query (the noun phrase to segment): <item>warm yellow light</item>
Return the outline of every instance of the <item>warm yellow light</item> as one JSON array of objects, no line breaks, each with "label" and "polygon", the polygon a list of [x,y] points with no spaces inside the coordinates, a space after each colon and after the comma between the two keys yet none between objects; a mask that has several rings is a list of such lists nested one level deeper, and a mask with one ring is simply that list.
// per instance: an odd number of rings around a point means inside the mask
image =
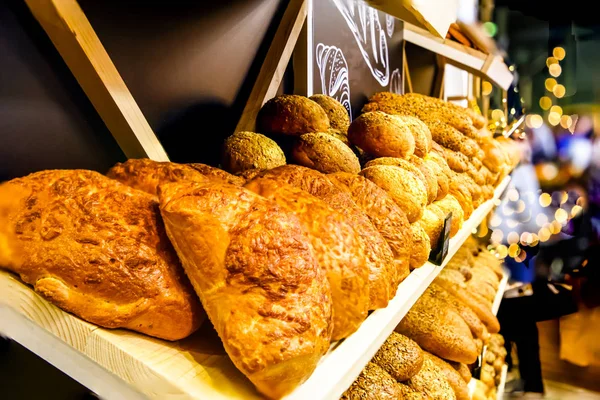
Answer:
[{"label": "warm yellow light", "polygon": [[557,221],[553,221],[551,225],[551,229],[550,229],[553,234],[557,234],[561,232],[562,227],[561,223]]},{"label": "warm yellow light", "polygon": [[558,98],[562,98],[566,94],[566,90],[565,86],[561,84],[557,84],[553,89],[552,91],[554,95]]},{"label": "warm yellow light", "polygon": [[485,237],[488,233],[488,228],[486,224],[481,224],[479,227],[479,231],[476,230],[478,229],[473,229],[473,234],[477,233],[477,236],[481,238]]},{"label": "warm yellow light", "polygon": [[493,87],[491,83],[487,81],[483,81],[482,86],[482,94],[488,96],[486,95],[490,95],[492,93]]},{"label": "warm yellow light", "polygon": [[558,168],[553,164],[547,163],[542,166],[540,171],[542,176],[545,180],[551,180],[555,178],[558,174]]},{"label": "warm yellow light", "polygon": [[550,239],[551,233],[549,229],[544,227],[545,228],[540,229],[538,233],[539,239],[542,243]]},{"label": "warm yellow light", "polygon": [[507,236],[507,241],[509,244],[518,243],[519,239],[519,235],[517,232],[511,231]]},{"label": "warm yellow light", "polygon": [[510,207],[508,203],[505,203],[502,207],[502,211],[505,216],[511,216],[514,212],[514,211],[511,206]]},{"label": "warm yellow light", "polygon": [[580,196],[581,197],[578,197],[576,201],[576,205],[578,205],[583,207],[585,204],[586,199],[585,198]]},{"label": "warm yellow light", "polygon": [[562,116],[563,112],[562,108],[559,106],[557,105],[555,105],[550,108],[550,113],[555,113],[560,115],[558,116]]},{"label": "warm yellow light", "polygon": [[512,188],[507,192],[507,198],[511,201],[516,202],[518,199],[519,201],[519,193],[516,189]]},{"label": "warm yellow light", "polygon": [[568,215],[567,211],[561,208],[558,208],[555,213],[555,220],[561,224],[567,223]]},{"label": "warm yellow light", "polygon": [[547,78],[545,81],[545,86],[548,91],[553,91],[553,89],[557,84],[557,83],[556,79],[552,78]]},{"label": "warm yellow light", "polygon": [[561,205],[567,202],[569,197],[567,192],[566,191],[562,191],[560,194],[561,197],[560,202]]},{"label": "warm yellow light", "polygon": [[532,247],[537,246],[539,243],[539,238],[537,234],[533,233],[532,234],[532,240],[529,245]]},{"label": "warm yellow light", "polygon": [[566,129],[570,128],[573,122],[571,116],[565,115],[563,115],[560,122],[561,126]]},{"label": "warm yellow light", "polygon": [[558,60],[554,57],[548,57],[546,61],[546,65],[549,67],[552,67],[550,66],[554,65],[558,64]]},{"label": "warm yellow light", "polygon": [[548,110],[552,105],[552,101],[549,96],[544,96],[540,98],[539,103],[540,107],[544,110]]},{"label": "warm yellow light", "polygon": [[542,227],[548,222],[548,218],[545,214],[541,213],[536,216],[536,224],[541,227]]},{"label": "warm yellow light", "polygon": [[525,245],[529,245],[533,240],[533,237],[531,233],[527,232],[523,232],[521,235],[520,239],[520,243],[525,246]]},{"label": "warm yellow light", "polygon": [[496,252],[498,258],[503,259],[507,257],[508,251],[507,247],[504,245],[499,245],[496,249],[497,254]]},{"label": "warm yellow light", "polygon": [[515,261],[520,262],[524,262],[527,256],[527,255],[526,251],[522,249],[519,253],[515,258]]},{"label": "warm yellow light", "polygon": [[525,210],[526,206],[524,201],[523,200],[519,200],[517,203],[516,207],[516,211],[517,213],[521,213]]},{"label": "warm yellow light", "polygon": [[558,64],[553,64],[549,66],[549,71],[550,75],[556,78],[557,77],[561,75],[562,69],[560,65]]},{"label": "warm yellow light", "polygon": [[504,116],[504,114],[502,110],[498,109],[494,109],[491,115],[493,120],[501,120]]},{"label": "warm yellow light", "polygon": [[506,221],[506,225],[510,228],[515,228],[518,224],[519,223],[515,220],[513,219],[509,219]]},{"label": "warm yellow light", "polygon": [[561,115],[557,113],[553,112],[550,112],[549,116],[548,114],[548,122],[553,126],[555,126],[559,124],[561,119]]},{"label": "warm yellow light", "polygon": [[573,217],[573,218],[579,215],[583,210],[582,206],[576,205],[571,209],[571,217]]},{"label": "warm yellow light", "polygon": [[531,114],[526,117],[526,125],[530,128],[540,128],[543,124],[543,119],[540,115],[536,114]]},{"label": "warm yellow light", "polygon": [[489,226],[492,227],[496,227],[500,225],[502,221],[502,218],[499,216],[495,214],[490,218],[489,222]]},{"label": "warm yellow light", "polygon": [[542,207],[548,207],[551,203],[552,199],[549,193],[542,193],[539,197],[539,202]]},{"label": "warm yellow light", "polygon": [[499,229],[494,229],[490,237],[490,240],[494,243],[500,243],[503,239],[504,235],[502,231]]},{"label": "warm yellow light", "polygon": [[555,47],[553,50],[553,56],[558,60],[562,60],[565,58],[566,54],[566,52],[564,48],[560,47]]},{"label": "warm yellow light", "polygon": [[519,254],[520,250],[520,248],[518,244],[514,243],[510,245],[508,249],[508,255],[513,258],[514,258]]}]

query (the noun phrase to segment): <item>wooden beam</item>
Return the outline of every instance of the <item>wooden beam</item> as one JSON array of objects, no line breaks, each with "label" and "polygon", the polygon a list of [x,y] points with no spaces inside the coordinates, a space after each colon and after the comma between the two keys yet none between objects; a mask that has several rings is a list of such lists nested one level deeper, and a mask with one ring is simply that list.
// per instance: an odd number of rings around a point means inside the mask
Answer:
[{"label": "wooden beam", "polygon": [[307,16],[307,0],[290,0],[272,43],[269,49],[254,86],[240,120],[236,128],[236,132],[241,131],[255,131],[255,126],[256,118],[263,104],[269,99],[275,96],[282,80],[286,68],[288,64],[300,35]]},{"label": "wooden beam", "polygon": [[64,60],[127,157],[132,158],[148,157],[158,161],[168,161],[168,156],[148,123],[88,20],[76,0],[25,0],[32,13],[45,31]]}]

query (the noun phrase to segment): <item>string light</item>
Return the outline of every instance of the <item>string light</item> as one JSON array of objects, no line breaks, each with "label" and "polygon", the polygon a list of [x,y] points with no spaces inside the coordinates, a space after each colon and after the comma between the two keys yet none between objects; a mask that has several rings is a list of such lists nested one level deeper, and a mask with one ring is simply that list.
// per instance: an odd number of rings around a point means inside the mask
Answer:
[{"label": "string light", "polygon": [[572,116],[564,115],[561,118],[561,119],[560,123],[563,128],[568,129],[570,128],[573,122],[573,121],[571,117]]},{"label": "string light", "polygon": [[548,110],[552,105],[552,101],[549,96],[544,96],[540,98],[539,103],[540,107],[544,110]]},{"label": "string light", "polygon": [[552,91],[554,95],[558,98],[562,98],[566,94],[566,90],[565,86],[561,84],[557,84],[557,85],[553,87]]},{"label": "string light", "polygon": [[549,116],[548,114],[548,122],[553,126],[555,126],[559,124],[561,119],[561,115],[557,113],[553,112],[550,112]]},{"label": "string light", "polygon": [[545,214],[541,213],[536,216],[536,224],[541,227],[548,223],[548,218]]},{"label": "string light", "polygon": [[513,258],[515,258],[520,252],[520,247],[515,243],[514,243],[510,245],[508,249],[508,255]]},{"label": "string light", "polygon": [[552,78],[547,78],[545,81],[545,86],[548,91],[553,91],[553,89],[557,84],[557,83],[556,79]]},{"label": "string light", "polygon": [[560,47],[555,47],[553,50],[553,56],[558,60],[562,60],[565,58],[566,54],[566,52],[564,48]]},{"label": "string light", "polygon": [[554,65],[558,64],[558,60],[554,57],[548,57],[546,61],[546,64],[549,69],[552,65]]},{"label": "string light", "polygon": [[482,94],[487,96],[491,94],[493,90],[493,87],[491,83],[487,81],[483,81],[482,84]]},{"label": "string light", "polygon": [[539,198],[539,202],[542,207],[548,207],[551,203],[551,199],[552,201],[550,194],[546,193],[542,193]]},{"label": "string light", "polygon": [[562,108],[560,106],[556,105],[555,105],[550,108],[550,113],[555,113],[559,115],[560,116],[562,116],[563,112]]},{"label": "string light", "polygon": [[558,223],[562,224],[566,223],[568,218],[568,214],[567,211],[561,208],[560,208],[556,210],[555,214],[555,218]]},{"label": "string light", "polygon": [[541,242],[545,242],[550,239],[551,234],[550,230],[548,228],[544,227],[540,229],[538,233],[539,239]]},{"label": "string light", "polygon": [[560,65],[558,64],[553,64],[548,67],[550,75],[556,78],[557,77],[561,75],[562,71],[562,69]]},{"label": "string light", "polygon": [[551,229],[550,229],[553,234],[557,234],[561,232],[562,228],[562,227],[561,223],[557,221],[553,221],[551,225]]}]

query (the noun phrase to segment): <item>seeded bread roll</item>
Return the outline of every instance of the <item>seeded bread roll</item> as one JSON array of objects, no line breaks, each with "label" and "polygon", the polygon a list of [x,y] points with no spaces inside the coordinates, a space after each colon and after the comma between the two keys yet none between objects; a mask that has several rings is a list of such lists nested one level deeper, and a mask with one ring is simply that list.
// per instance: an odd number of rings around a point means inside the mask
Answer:
[{"label": "seeded bread roll", "polygon": [[415,269],[420,267],[428,261],[429,255],[431,251],[431,246],[429,237],[424,229],[419,222],[411,224],[412,237],[412,241],[413,245],[411,254],[410,259],[410,268]]},{"label": "seeded bread roll", "polygon": [[449,167],[452,171],[459,173],[466,172],[468,169],[468,164],[469,160],[467,156],[462,153],[455,151],[445,147],[443,147],[444,156]]},{"label": "seeded bread roll", "polygon": [[445,361],[453,368],[457,371],[463,380],[467,383],[469,383],[472,378],[472,376],[471,371],[470,371],[468,366],[462,363],[454,362],[455,361],[443,360]]},{"label": "seeded bread roll", "polygon": [[344,172],[348,172],[356,174],[360,171],[360,164],[358,159],[351,149],[338,139],[326,133],[317,132],[305,134],[299,137],[292,150],[292,159],[299,164],[319,171],[325,173]]},{"label": "seeded bread roll", "polygon": [[409,126],[401,120],[393,116],[380,112],[373,112],[363,114],[354,120],[351,124],[348,131],[348,135],[350,142],[370,154],[380,157],[392,157],[409,158],[415,151],[415,140]]},{"label": "seeded bread roll", "polygon": [[432,145],[432,136],[430,131],[426,124],[416,117],[404,115],[397,115],[396,117],[401,121],[408,126],[415,140],[415,149],[414,154],[419,157],[425,157],[431,149]]},{"label": "seeded bread roll", "polygon": [[281,134],[298,136],[306,133],[315,132],[325,132],[331,127],[326,113],[320,105],[307,97],[295,95],[280,95],[266,102],[261,109],[257,117],[257,127],[259,131],[268,134]]},{"label": "seeded bread roll", "polygon": [[450,365],[447,362],[432,354],[424,351],[424,357],[429,360],[438,367],[450,385],[454,392],[457,400],[470,400],[469,391],[467,385],[464,381],[460,374]]},{"label": "seeded bread roll", "polygon": [[346,134],[341,132],[341,131],[336,129],[330,128],[327,132],[323,132],[338,139],[343,142],[346,146],[350,147],[351,145]]},{"label": "seeded bread roll", "polygon": [[327,115],[328,116],[331,128],[337,130],[344,135],[347,133],[350,123],[348,111],[342,104],[335,99],[329,96],[321,94],[316,94],[308,98],[314,101],[321,106]]},{"label": "seeded bread roll", "polygon": [[425,396],[425,395],[421,393],[416,391],[409,386],[404,383],[400,382],[398,382],[398,386],[400,389],[401,393],[401,397],[399,397],[399,399],[406,400],[428,400],[429,398]]},{"label": "seeded bread roll", "polygon": [[431,152],[424,158],[426,161],[430,161],[436,164],[449,179],[453,174],[453,173],[449,166],[445,157],[444,148],[438,145],[435,141]]},{"label": "seeded bread roll", "polygon": [[479,140],[479,145],[485,154],[485,156],[482,161],[484,166],[491,171],[495,173],[499,172],[502,167],[508,163],[508,161],[502,147],[498,141],[492,138],[488,137],[484,137]]},{"label": "seeded bread roll", "polygon": [[387,372],[377,365],[370,362],[365,367],[359,376],[345,393],[342,395],[341,400],[394,400],[401,399],[402,393],[396,381]]},{"label": "seeded bread roll", "polygon": [[464,221],[464,212],[459,203],[453,195],[447,195],[444,199],[437,201],[433,202],[428,208],[439,216],[441,215],[443,219],[450,213],[452,213],[452,220],[450,232],[450,237],[453,237],[458,231],[461,228]]},{"label": "seeded bread roll", "polygon": [[388,192],[392,198],[405,213],[408,219],[411,223],[419,219],[422,215],[425,206],[427,202],[427,192],[424,184],[413,174],[404,169],[395,166],[383,165],[376,165],[363,169],[359,174],[372,181],[380,187]]},{"label": "seeded bread roll", "polygon": [[423,362],[423,353],[420,347],[414,341],[403,335],[393,332],[392,333],[377,352],[371,361],[381,367],[395,379],[398,381],[406,381],[418,373],[422,366]]},{"label": "seeded bread roll", "polygon": [[426,396],[426,398],[440,400],[456,400],[456,396],[452,388],[441,369],[429,358],[424,358],[423,366],[417,374],[404,383],[414,390]]},{"label": "seeded bread roll", "polygon": [[427,235],[429,239],[431,248],[435,248],[438,244],[443,230],[444,219],[435,214],[429,207],[425,208],[422,218],[416,222],[423,228]]},{"label": "seeded bread roll", "polygon": [[478,145],[474,140],[464,136],[462,133],[453,127],[446,123],[436,115],[433,114],[423,118],[423,121],[430,129],[433,140],[442,146],[465,155],[467,157],[474,157],[477,153]]},{"label": "seeded bread roll", "polygon": [[252,132],[238,132],[226,139],[223,150],[222,164],[227,171],[235,173],[254,168],[265,169],[274,168],[281,165],[285,165],[286,161],[284,153],[275,141],[261,134]]},{"label": "seeded bread roll", "polygon": [[[441,199],[447,194],[448,186],[447,177],[445,181],[446,193],[440,194],[440,190],[444,191],[444,187],[440,189],[440,183],[438,178],[438,174],[443,175],[442,173],[435,164],[430,163],[421,158],[414,155],[409,158],[410,163],[417,167],[423,174],[427,181],[428,195],[428,202],[430,203],[433,201]],[[435,194],[434,198],[430,200],[430,191]],[[441,184],[444,185],[443,181]]]},{"label": "seeded bread roll", "polygon": [[[394,157],[380,157],[372,160],[365,164],[365,168],[377,165],[391,165],[399,167],[411,173],[416,177],[424,184],[427,191],[427,205],[434,201],[437,196],[437,181],[431,172],[431,171],[426,168],[421,169],[415,164],[408,160]],[[410,159],[414,158],[422,161],[421,159],[413,155]]]},{"label": "seeded bread roll", "polygon": [[454,174],[450,181],[450,185],[449,192],[458,202],[463,210],[465,220],[469,218],[472,213],[474,209],[473,205],[473,201],[471,193],[468,187],[465,187],[457,177],[458,174]]},{"label": "seeded bread roll", "polygon": [[449,188],[449,179],[447,175],[443,171],[442,167],[431,158],[426,157],[423,161],[430,169],[433,173],[436,179],[437,185],[438,186],[436,200],[440,200],[444,198],[448,194]]}]

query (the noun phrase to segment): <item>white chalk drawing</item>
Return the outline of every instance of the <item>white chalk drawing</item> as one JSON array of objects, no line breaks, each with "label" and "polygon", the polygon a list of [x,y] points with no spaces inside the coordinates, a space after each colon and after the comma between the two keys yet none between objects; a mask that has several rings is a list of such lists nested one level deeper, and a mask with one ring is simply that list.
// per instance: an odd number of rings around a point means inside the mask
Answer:
[{"label": "white chalk drawing", "polygon": [[388,14],[386,14],[386,27],[387,33],[390,38],[392,38],[394,32],[395,24],[395,17],[392,16]]},{"label": "white chalk drawing", "polygon": [[357,2],[353,0],[332,0],[344,18],[347,24],[354,36],[363,57],[373,76],[383,88],[389,84],[389,59],[386,33],[382,28],[377,11],[362,2]]},{"label": "white chalk drawing", "polygon": [[400,71],[397,67],[392,73],[390,81],[389,91],[392,93],[401,94],[402,86],[402,79]]},{"label": "white chalk drawing", "polygon": [[319,43],[316,47],[315,55],[320,74],[322,93],[332,97],[339,101],[347,110],[352,121],[352,115],[350,99],[350,91],[348,66],[342,50],[334,46],[329,46]]}]

